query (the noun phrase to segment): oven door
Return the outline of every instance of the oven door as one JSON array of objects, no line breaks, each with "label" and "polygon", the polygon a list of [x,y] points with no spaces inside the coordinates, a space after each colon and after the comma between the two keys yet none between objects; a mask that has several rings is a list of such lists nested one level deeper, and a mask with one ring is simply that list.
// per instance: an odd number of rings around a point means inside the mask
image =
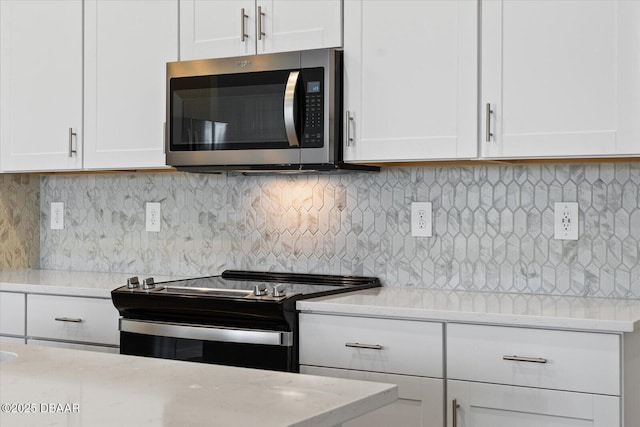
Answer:
[{"label": "oven door", "polygon": [[206,325],[198,325],[124,319],[120,319],[120,354],[152,357],[253,368],[295,372],[298,368],[296,362],[292,332],[217,327]]}]

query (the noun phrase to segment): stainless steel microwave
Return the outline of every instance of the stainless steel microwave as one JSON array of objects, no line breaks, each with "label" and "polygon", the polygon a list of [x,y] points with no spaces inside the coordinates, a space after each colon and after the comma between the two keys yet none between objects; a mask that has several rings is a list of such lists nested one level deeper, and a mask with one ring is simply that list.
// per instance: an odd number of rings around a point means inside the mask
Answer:
[{"label": "stainless steel microwave", "polygon": [[167,116],[166,163],[180,170],[195,172],[238,171],[251,172],[378,170],[371,166],[347,164],[342,161],[342,51],[331,49],[216,59],[173,62],[167,64]]}]

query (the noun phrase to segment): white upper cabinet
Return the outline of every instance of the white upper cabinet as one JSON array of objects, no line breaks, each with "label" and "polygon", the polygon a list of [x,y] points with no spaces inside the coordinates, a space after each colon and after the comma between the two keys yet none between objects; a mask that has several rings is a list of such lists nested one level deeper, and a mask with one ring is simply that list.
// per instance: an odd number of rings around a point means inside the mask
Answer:
[{"label": "white upper cabinet", "polygon": [[165,167],[164,146],[164,128],[166,97],[166,62],[178,60],[178,0],[167,1],[106,1],[86,0],[85,5],[85,108],[84,168],[89,169],[143,168]]},{"label": "white upper cabinet", "polygon": [[81,0],[59,1],[17,1],[1,0],[0,5],[0,130],[1,161],[0,169],[4,171],[79,170],[82,166],[82,47],[83,4]]},{"label": "white upper cabinet", "polygon": [[180,10],[180,60],[186,60],[247,55],[255,53],[255,0],[181,0],[179,4]]},{"label": "white upper cabinet", "polygon": [[478,43],[478,3],[474,1],[376,1],[350,0],[344,2],[344,40],[345,134],[344,153],[346,161],[361,162],[408,161],[469,158],[477,157]]},{"label": "white upper cabinet", "polygon": [[[640,2],[607,0],[601,1],[508,1],[488,0],[482,4],[482,53],[481,146],[482,156],[491,158],[599,156],[640,154]],[[487,103],[492,112],[487,116]]]},{"label": "white upper cabinet", "polygon": [[342,2],[338,0],[258,0],[257,5],[257,15],[260,19],[257,24],[257,53],[267,53],[302,50],[336,47],[342,46]]},{"label": "white upper cabinet", "polygon": [[232,0],[228,1],[210,0],[180,0],[180,59],[184,60],[239,56],[260,53],[268,53],[334,47],[340,47],[342,39],[342,2],[338,0],[259,0]]}]

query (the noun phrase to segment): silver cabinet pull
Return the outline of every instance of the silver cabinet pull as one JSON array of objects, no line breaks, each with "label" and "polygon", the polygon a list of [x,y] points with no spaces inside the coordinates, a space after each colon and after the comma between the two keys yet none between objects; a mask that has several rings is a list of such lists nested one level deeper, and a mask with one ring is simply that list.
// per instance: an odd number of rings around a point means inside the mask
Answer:
[{"label": "silver cabinet pull", "polygon": [[257,29],[258,36],[258,40],[262,40],[262,36],[266,36],[265,32],[263,32],[263,28],[262,21],[265,14],[262,10],[262,6],[258,6],[257,14],[258,22],[258,31]]},{"label": "silver cabinet pull", "polygon": [[375,344],[375,345],[371,344],[351,343],[345,343],[345,347],[356,348],[367,349],[378,350],[382,350],[384,346]]},{"label": "silver cabinet pull", "polygon": [[457,399],[453,399],[452,402],[452,427],[457,427],[457,414],[458,408],[461,406],[457,403]]},{"label": "silver cabinet pull", "polygon": [[353,122],[353,118],[350,113],[347,109],[346,114],[346,146],[350,146],[353,141],[354,141],[353,137],[351,135],[351,126]]},{"label": "silver cabinet pull", "polygon": [[56,321],[65,322],[76,323],[80,323],[84,320],[82,318],[78,318],[60,317],[55,317],[54,320]]},{"label": "silver cabinet pull", "polygon": [[493,112],[490,103],[487,103],[486,106],[486,114],[485,112],[486,118],[486,142],[490,142],[492,137],[493,137],[493,133],[491,131],[491,116]]},{"label": "silver cabinet pull", "polygon": [[73,157],[76,153],[77,155],[77,151],[78,150],[74,149],[73,142],[74,137],[77,136],[77,133],[73,132],[73,128],[69,128],[69,157]]},{"label": "silver cabinet pull", "polygon": [[541,358],[521,357],[516,355],[510,356],[505,354],[502,358],[503,360],[508,361],[528,362],[531,363],[543,363],[541,364],[547,363],[547,359]]},{"label": "silver cabinet pull", "polygon": [[241,41],[243,42],[249,37],[247,33],[246,35],[245,21],[248,17],[248,15],[246,15],[245,10],[243,7],[241,10]]}]

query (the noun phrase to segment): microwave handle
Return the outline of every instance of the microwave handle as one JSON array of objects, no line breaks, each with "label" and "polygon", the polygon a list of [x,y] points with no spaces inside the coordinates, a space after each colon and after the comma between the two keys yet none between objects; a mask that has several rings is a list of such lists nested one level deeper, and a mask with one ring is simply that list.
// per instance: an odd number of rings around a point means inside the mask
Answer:
[{"label": "microwave handle", "polygon": [[291,147],[300,147],[295,125],[295,118],[294,103],[297,84],[300,72],[298,71],[291,71],[289,75],[285,90],[284,99],[284,114],[285,128],[290,148]]}]

